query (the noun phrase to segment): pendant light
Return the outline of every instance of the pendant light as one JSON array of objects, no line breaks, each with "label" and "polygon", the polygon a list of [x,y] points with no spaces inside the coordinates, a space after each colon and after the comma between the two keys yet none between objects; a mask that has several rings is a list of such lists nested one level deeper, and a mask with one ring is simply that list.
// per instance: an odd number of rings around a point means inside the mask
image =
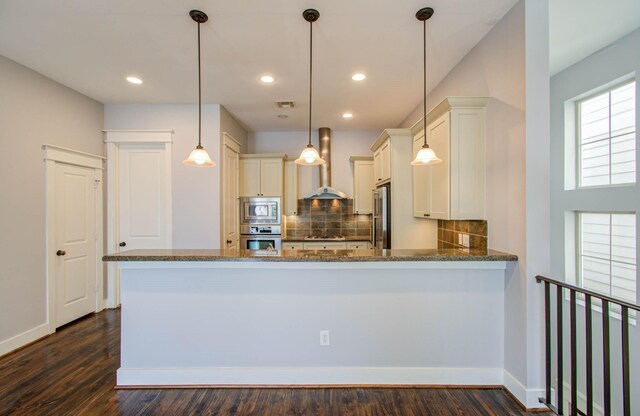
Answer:
[{"label": "pendant light", "polygon": [[429,146],[427,143],[427,107],[426,103],[427,91],[427,55],[426,34],[426,21],[433,15],[434,11],[431,7],[421,8],[416,14],[416,18],[423,23],[423,44],[424,48],[423,73],[423,112],[424,116],[423,120],[424,124],[424,140],[422,148],[417,152],[416,157],[410,164],[420,166],[436,164],[442,162],[442,159],[438,158],[434,151]]},{"label": "pendant light", "polygon": [[208,17],[204,12],[197,10],[191,10],[189,13],[190,17],[198,24],[198,88],[199,96],[198,109],[199,113],[198,126],[198,144],[195,149],[190,154],[188,158],[182,162],[184,165],[199,167],[212,167],[217,165],[210,159],[208,154],[201,144],[202,111],[201,88],[201,74],[200,43],[200,25],[208,21]]},{"label": "pendant light", "polygon": [[312,71],[313,61],[312,57],[313,43],[312,44],[313,34],[312,29],[313,23],[318,19],[320,15],[318,11],[314,9],[308,9],[303,12],[303,18],[310,23],[310,49],[309,94],[309,117],[308,140],[308,144],[304,150],[301,153],[299,158],[295,160],[295,164],[306,165],[320,165],[326,163],[322,158],[321,160],[319,153],[313,146],[311,142],[312,109]]}]

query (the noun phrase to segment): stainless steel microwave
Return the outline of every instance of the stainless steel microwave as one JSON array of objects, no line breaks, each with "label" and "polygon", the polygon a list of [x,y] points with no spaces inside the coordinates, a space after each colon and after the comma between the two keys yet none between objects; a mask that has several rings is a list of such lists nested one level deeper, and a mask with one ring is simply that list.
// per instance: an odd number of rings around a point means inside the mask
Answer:
[{"label": "stainless steel microwave", "polygon": [[281,224],[281,199],[278,197],[242,197],[240,200],[240,220],[241,224]]}]

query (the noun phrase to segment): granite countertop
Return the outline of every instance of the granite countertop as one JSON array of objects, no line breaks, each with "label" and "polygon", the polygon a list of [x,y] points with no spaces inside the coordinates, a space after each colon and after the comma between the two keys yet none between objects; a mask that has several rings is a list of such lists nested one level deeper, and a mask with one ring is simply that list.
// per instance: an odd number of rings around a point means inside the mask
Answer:
[{"label": "granite countertop", "polygon": [[370,242],[370,238],[359,236],[361,237],[355,236],[345,236],[344,239],[339,240],[335,239],[324,239],[320,238],[316,239],[305,239],[305,237],[283,237],[281,242]]},{"label": "granite countertop", "polygon": [[120,253],[105,255],[102,261],[239,261],[294,262],[365,262],[388,261],[517,261],[517,255],[491,250],[477,250],[463,251],[455,249],[401,249],[379,250],[278,250],[271,251],[263,250],[216,250],[194,249],[154,249],[124,251]]}]

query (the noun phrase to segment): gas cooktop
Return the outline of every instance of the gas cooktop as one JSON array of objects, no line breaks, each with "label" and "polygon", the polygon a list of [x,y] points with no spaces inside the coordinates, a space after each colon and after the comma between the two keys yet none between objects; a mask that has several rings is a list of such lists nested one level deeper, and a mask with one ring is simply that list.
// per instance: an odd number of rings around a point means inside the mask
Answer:
[{"label": "gas cooktop", "polygon": [[306,240],[325,240],[338,241],[342,241],[346,240],[346,237],[342,236],[343,235],[329,236],[322,236],[308,235],[303,238]]}]

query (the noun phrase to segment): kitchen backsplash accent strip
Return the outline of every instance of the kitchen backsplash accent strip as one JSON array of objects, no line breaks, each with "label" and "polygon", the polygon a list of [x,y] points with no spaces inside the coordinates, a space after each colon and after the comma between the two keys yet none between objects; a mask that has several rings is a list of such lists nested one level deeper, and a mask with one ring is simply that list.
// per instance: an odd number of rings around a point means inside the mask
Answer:
[{"label": "kitchen backsplash accent strip", "polygon": [[[483,220],[438,220],[438,249],[470,249],[487,250],[488,229],[487,221]],[[468,244],[464,244],[466,239],[468,239]]]},{"label": "kitchen backsplash accent strip", "polygon": [[341,235],[349,237],[361,237],[365,240],[369,240],[371,231],[371,215],[357,215],[353,213],[353,199],[336,200],[306,199],[298,199],[298,215],[285,217],[286,236],[292,238],[301,238],[309,235],[318,236],[334,236]]}]

